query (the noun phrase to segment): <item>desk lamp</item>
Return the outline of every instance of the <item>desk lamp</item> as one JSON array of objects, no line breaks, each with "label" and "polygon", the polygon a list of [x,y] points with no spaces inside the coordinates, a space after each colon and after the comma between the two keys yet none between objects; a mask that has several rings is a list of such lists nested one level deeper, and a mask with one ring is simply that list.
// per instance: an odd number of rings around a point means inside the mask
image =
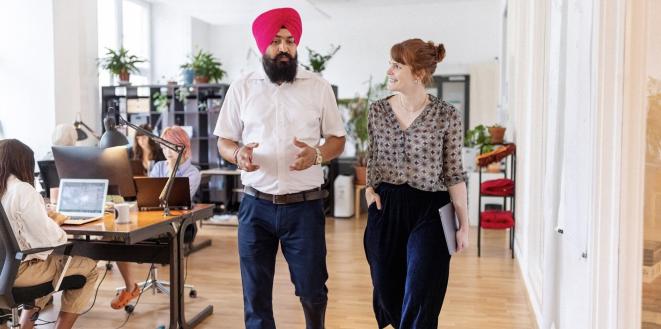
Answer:
[{"label": "desk lamp", "polygon": [[[74,122],[74,127],[76,128],[77,136],[77,140],[79,141],[84,140],[88,138],[88,133],[98,141],[100,140],[100,136],[96,135],[92,129],[81,120],[81,118],[80,113],[78,113]],[[87,132],[84,131],[87,130]]]},{"label": "desk lamp", "polygon": [[[167,148],[177,153],[177,158],[173,169],[164,187],[159,196],[159,201],[160,205],[164,210],[164,216],[171,215],[168,204],[168,201],[172,186],[185,149],[185,145],[175,144],[160,137],[147,130],[129,122],[120,115],[118,115],[120,125],[125,125],[147,136],[162,146]],[[127,145],[128,141],[126,137],[118,131],[114,118],[115,114],[115,108],[109,108],[106,118],[104,120],[104,124],[106,131],[101,138],[99,145],[100,148],[105,148],[117,146]]]}]

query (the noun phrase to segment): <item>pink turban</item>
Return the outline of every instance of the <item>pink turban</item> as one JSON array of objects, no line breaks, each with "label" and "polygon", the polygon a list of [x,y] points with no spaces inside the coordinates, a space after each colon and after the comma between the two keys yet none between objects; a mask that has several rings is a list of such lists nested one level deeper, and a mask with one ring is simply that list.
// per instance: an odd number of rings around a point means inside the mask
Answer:
[{"label": "pink turban", "polygon": [[302,32],[302,24],[300,16],[296,10],[292,8],[276,8],[263,13],[258,16],[253,23],[252,29],[256,42],[261,53],[264,54],[275,36],[280,29],[284,26],[292,35],[295,42],[298,46]]}]

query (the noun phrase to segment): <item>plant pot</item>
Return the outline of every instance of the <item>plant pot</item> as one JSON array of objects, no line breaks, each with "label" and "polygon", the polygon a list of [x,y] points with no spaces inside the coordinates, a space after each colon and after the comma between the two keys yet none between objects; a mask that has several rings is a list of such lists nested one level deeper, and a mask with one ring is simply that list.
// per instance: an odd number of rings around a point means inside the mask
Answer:
[{"label": "plant pot", "polygon": [[507,128],[501,127],[488,127],[489,134],[491,138],[491,143],[494,144],[499,144],[504,142],[504,136],[506,129]]},{"label": "plant pot", "polygon": [[191,85],[193,82],[195,75],[194,71],[191,69],[186,69],[182,71],[183,83],[187,85]]},{"label": "plant pot", "polygon": [[195,83],[200,84],[204,84],[209,83],[209,77],[205,76],[195,76]]},{"label": "plant pot", "polygon": [[364,166],[354,166],[355,172],[355,184],[358,185],[366,185],[366,167]]},{"label": "plant pot", "polygon": [[130,77],[130,73],[128,71],[124,70],[123,70],[118,74],[119,78],[119,83],[122,84],[129,84]]}]

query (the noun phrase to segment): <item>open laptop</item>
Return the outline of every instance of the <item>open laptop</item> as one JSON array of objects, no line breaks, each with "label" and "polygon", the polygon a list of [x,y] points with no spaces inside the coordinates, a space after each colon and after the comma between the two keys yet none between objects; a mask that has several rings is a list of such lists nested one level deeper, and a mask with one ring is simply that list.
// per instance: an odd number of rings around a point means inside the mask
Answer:
[{"label": "open laptop", "polygon": [[[159,197],[168,179],[159,177],[134,177],[137,193],[137,203],[139,210],[157,210],[164,209],[160,206]],[[187,210],[191,209],[191,200],[189,182],[188,177],[175,177],[168,200],[168,205],[170,209],[176,209]]]},{"label": "open laptop", "polygon": [[104,207],[107,194],[109,181],[105,179],[60,179],[59,192],[59,196],[57,204],[57,212],[69,217],[64,224],[80,225],[103,218],[104,212]]}]

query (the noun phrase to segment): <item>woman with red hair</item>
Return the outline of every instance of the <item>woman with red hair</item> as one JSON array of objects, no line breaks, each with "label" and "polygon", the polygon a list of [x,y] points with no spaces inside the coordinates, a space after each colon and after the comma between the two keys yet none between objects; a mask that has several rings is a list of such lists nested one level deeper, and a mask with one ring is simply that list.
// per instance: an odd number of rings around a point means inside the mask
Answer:
[{"label": "woman with red hair", "polygon": [[[186,147],[176,173],[176,177],[188,177],[189,181],[191,199],[194,196],[200,184],[201,175],[198,169],[192,164],[191,159],[192,154],[190,138],[185,130],[178,126],[173,126],[165,129],[161,135],[162,138],[172,143]],[[117,262],[117,266],[125,282],[125,288],[115,296],[111,303],[111,307],[115,309],[120,309],[127,305],[130,300],[138,297],[141,291],[133,277],[130,271],[129,263],[121,262]],[[163,154],[167,160],[156,162],[148,176],[152,177],[169,177],[173,169],[177,159],[178,153],[167,148],[163,148]],[[195,232],[190,233],[194,236]]]},{"label": "woman with red hair", "polygon": [[[185,146],[185,150],[178,168],[177,170],[176,177],[189,177],[190,193],[192,199],[199,186],[201,178],[201,175],[198,169],[192,165],[191,160],[192,155],[190,138],[185,130],[178,126],[173,126],[165,129],[160,137],[172,143]],[[177,157],[177,153],[169,149],[165,148],[163,149],[166,160],[162,161],[156,163],[149,174],[150,177],[169,177],[171,172],[174,167]]]}]

